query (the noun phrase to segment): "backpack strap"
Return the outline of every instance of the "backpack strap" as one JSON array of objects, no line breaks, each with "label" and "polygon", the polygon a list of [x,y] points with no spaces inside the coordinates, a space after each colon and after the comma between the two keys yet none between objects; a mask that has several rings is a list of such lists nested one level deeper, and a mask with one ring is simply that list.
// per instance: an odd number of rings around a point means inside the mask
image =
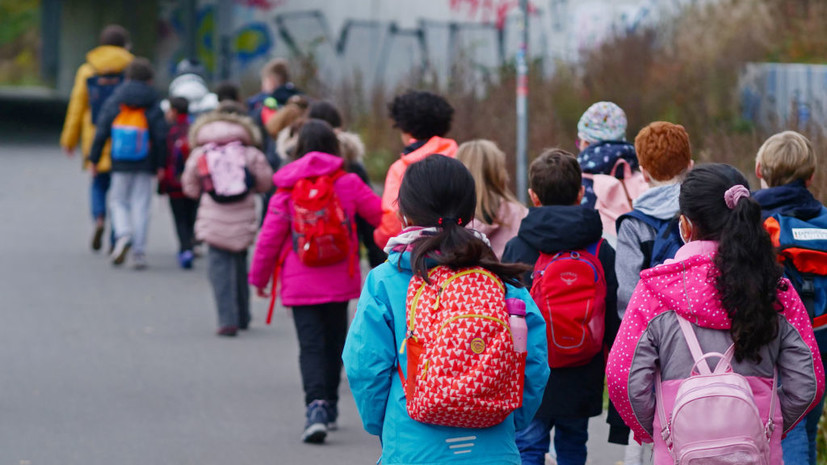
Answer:
[{"label": "backpack strap", "polygon": [[271,293],[271,298],[266,319],[266,324],[270,325],[273,317],[277,296],[277,287],[279,276],[285,260],[291,248],[286,246],[278,258],[273,274]]},{"label": "backpack strap", "polygon": [[660,366],[655,368],[655,382],[656,408],[661,426],[661,436],[670,452],[672,449],[671,433],[669,429],[669,424],[665,410],[662,389],[662,383]]},{"label": "backpack strap", "polygon": [[706,360],[696,335],[692,327],[690,322],[675,312],[675,314],[684,337],[686,341],[693,359],[701,374],[707,375],[712,373]]},{"label": "backpack strap", "polygon": [[599,259],[599,254],[601,247],[604,242],[604,240],[602,237],[595,242],[596,243],[591,244],[585,248],[586,251],[594,256]]}]

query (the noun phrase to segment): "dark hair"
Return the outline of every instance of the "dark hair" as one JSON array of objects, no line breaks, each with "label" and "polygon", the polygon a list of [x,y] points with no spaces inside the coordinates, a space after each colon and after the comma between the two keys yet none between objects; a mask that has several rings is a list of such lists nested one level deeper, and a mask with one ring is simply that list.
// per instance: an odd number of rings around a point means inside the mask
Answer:
[{"label": "dark hair", "polygon": [[240,91],[239,87],[235,83],[228,81],[224,81],[219,84],[216,88],[215,92],[217,96],[219,102],[227,100],[236,101],[240,101]]},{"label": "dark hair", "polygon": [[403,178],[398,197],[399,211],[416,225],[426,227],[441,227],[437,235],[425,236],[415,241],[411,260],[413,272],[428,282],[428,261],[454,268],[480,266],[499,276],[504,282],[514,285],[520,285],[520,276],[529,268],[523,265],[500,263],[492,249],[465,227],[474,217],[476,206],[475,182],[470,172],[460,161],[435,153],[408,167]]},{"label": "dark hair", "polygon": [[152,80],[154,76],[154,71],[150,61],[146,58],[141,57],[137,57],[124,69],[125,79],[143,82],[148,82]]},{"label": "dark hair", "polygon": [[454,111],[450,104],[441,96],[429,92],[412,90],[397,96],[389,105],[389,113],[395,127],[419,140],[427,140],[434,136],[444,136],[450,130],[452,118]]},{"label": "dark hair", "polygon": [[301,126],[298,133],[298,139],[295,148],[294,159],[298,159],[307,154],[315,151],[340,156],[340,150],[338,138],[332,128],[327,122],[316,119],[307,119]]},{"label": "dark hair", "polygon": [[327,101],[315,101],[310,106],[307,115],[308,118],[323,120],[329,123],[332,128],[342,128],[342,118],[336,106]]},{"label": "dark hair", "polygon": [[271,76],[280,80],[282,86],[290,81],[289,63],[285,59],[277,58],[269,61],[262,69],[261,76]]},{"label": "dark hair", "polygon": [[228,114],[233,114],[243,116],[247,116],[247,108],[240,102],[233,100],[226,100],[219,103],[215,110],[216,112]]},{"label": "dark hair", "polygon": [[572,205],[576,202],[581,188],[582,180],[581,168],[577,160],[576,156],[562,149],[553,148],[546,150],[532,162],[529,168],[529,186],[539,199],[542,206],[557,205]]},{"label": "dark hair", "polygon": [[180,115],[188,115],[188,109],[189,103],[187,99],[183,97],[173,97],[169,99],[170,107],[176,111]]},{"label": "dark hair", "polygon": [[693,239],[718,241],[718,251],[714,260],[717,271],[716,288],[721,302],[731,321],[730,333],[735,345],[735,356],[737,361],[748,359],[761,362],[760,349],[772,341],[778,334],[777,307],[778,302],[777,291],[782,274],[769,236],[762,226],[760,205],[752,198],[742,197],[732,209],[728,208],[724,199],[727,189],[737,185],[748,187],[747,179],[735,168],[724,164],[707,164],[691,170],[681,186],[679,199],[681,213],[693,224]]},{"label": "dark hair", "polygon": [[99,42],[100,45],[105,45],[121,47],[126,47],[130,40],[129,32],[122,26],[115,24],[105,26],[100,35]]}]

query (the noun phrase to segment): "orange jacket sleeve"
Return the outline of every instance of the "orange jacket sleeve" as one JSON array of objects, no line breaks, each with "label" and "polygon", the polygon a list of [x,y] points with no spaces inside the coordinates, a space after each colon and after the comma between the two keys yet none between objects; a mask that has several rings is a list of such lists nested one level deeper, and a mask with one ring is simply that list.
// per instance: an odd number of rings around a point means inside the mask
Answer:
[{"label": "orange jacket sleeve", "polygon": [[398,207],[397,200],[399,191],[406,166],[402,160],[397,160],[389,169],[386,179],[381,203],[382,209],[382,217],[380,225],[374,231],[374,239],[376,243],[380,248],[384,248],[390,238],[395,236],[402,230],[402,226],[397,216]]}]

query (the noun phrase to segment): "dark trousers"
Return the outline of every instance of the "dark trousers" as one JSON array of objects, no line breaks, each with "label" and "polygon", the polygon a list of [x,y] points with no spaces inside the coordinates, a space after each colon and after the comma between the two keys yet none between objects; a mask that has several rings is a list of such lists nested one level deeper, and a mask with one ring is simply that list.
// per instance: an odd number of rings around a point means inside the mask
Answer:
[{"label": "dark trousers", "polygon": [[212,286],[218,312],[218,321],[219,327],[230,327],[247,328],[251,319],[249,307],[249,286],[247,280],[247,250],[236,252],[228,251],[210,246],[208,253],[208,277]]},{"label": "dark trousers", "polygon": [[342,363],[342,353],[347,332],[348,314],[347,315],[348,301],[293,307],[293,316],[300,347],[299,360],[306,405],[315,400],[326,400],[333,406],[337,405]]},{"label": "dark trousers", "polygon": [[188,251],[192,251],[194,243],[194,228],[198,206],[198,201],[190,198],[176,198],[170,197],[169,201],[173,216],[177,235],[179,240],[179,252]]}]

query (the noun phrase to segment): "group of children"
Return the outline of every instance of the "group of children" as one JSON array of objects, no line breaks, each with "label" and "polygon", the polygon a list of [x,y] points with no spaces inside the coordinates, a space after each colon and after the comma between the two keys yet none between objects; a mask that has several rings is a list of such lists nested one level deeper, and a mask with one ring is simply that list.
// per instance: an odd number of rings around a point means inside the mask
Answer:
[{"label": "group of children", "polygon": [[[284,61],[271,62],[262,74],[262,94],[250,100],[250,108],[228,101],[192,120],[185,97],[171,96],[165,118],[151,84],[152,66],[128,54],[122,29],[103,32],[102,49],[117,57],[108,68],[99,64],[96,50],[78,73],[74,94],[84,94],[90,77],[123,71],[125,81],[108,97],[93,120],[89,107],[82,118],[93,176],[92,201],[96,227],[92,248],[102,247],[106,170],[111,166],[112,262],[122,264],[131,248],[136,266],[145,267],[146,228],[153,177],[169,196],[181,244],[180,265],[191,267],[195,238],[209,244],[208,267],[219,315],[219,336],[233,336],[250,326],[248,282],[262,298],[277,294],[291,311],[300,345],[300,368],[307,409],[302,441],[319,444],[336,425],[342,363],[366,430],[381,437],[383,463],[544,464],[553,433],[557,464],[586,464],[589,418],[602,414],[604,379],[608,380],[610,441],[654,443],[654,449],[628,445],[626,463],[695,463],[686,460],[734,460],[738,463],[781,463],[782,451],[786,463],[815,463],[815,432],[823,403],[824,373],[820,351],[827,338],[812,328],[824,311],[824,272],[816,254],[826,237],[827,210],[807,191],[816,169],[816,156],[807,138],[791,131],[772,136],[758,151],[755,169],[763,188],[751,195],[745,176],[727,164],[693,165],[688,135],[681,125],[653,121],[627,143],[625,113],[612,102],[598,102],[585,112],[578,125],[578,156],[558,148],[545,150],[529,165],[529,210],[509,191],[504,154],[492,141],[476,140],[459,145],[448,137],[454,110],[444,98],[429,92],[409,91],[394,98],[388,110],[405,148],[388,171],[381,199],[373,192],[361,161],[364,149],[356,135],[342,131],[342,117],[330,102],[313,102],[291,85]],[[707,441],[753,424],[736,425],[702,399],[722,399],[721,388],[738,390],[739,405],[752,406],[762,438]],[[362,284],[359,241],[368,249],[372,270]],[[78,139],[68,118],[62,144],[69,151]],[[266,193],[261,231],[255,205],[255,193]],[[348,330],[348,301],[358,297],[357,310]],[[256,245],[248,277],[246,252],[255,240]],[[787,246],[782,270],[776,251]],[[85,110],[73,100],[69,116]]]}]

